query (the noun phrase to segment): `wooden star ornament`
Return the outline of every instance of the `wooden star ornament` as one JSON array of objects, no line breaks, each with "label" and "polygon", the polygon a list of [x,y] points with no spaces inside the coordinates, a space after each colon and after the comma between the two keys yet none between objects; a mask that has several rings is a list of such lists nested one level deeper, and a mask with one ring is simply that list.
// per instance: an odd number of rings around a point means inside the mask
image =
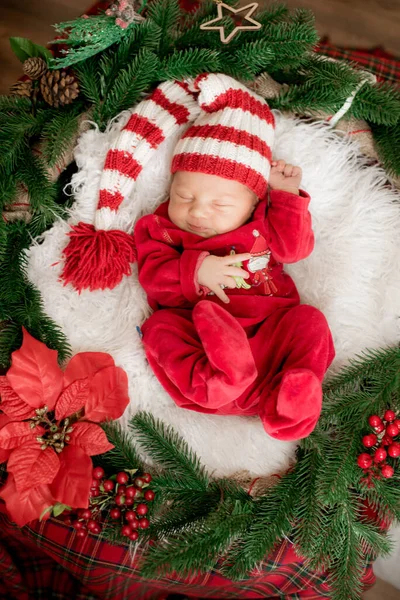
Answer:
[{"label": "wooden star ornament", "polygon": [[[220,38],[222,43],[229,43],[234,36],[241,30],[259,30],[263,25],[250,17],[258,7],[258,4],[254,2],[238,9],[236,9],[222,2],[217,2],[218,17],[199,26],[201,30],[220,30]],[[216,25],[217,22],[222,20],[224,16],[223,13],[223,8],[235,15],[247,11],[242,18],[243,21],[247,21],[251,25],[237,25],[227,37],[225,35],[224,25]]]}]

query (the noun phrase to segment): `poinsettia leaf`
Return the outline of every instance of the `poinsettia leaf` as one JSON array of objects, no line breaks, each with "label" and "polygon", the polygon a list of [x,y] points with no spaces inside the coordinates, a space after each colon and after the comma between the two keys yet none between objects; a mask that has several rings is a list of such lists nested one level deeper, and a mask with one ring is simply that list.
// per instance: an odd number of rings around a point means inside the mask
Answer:
[{"label": "poinsettia leaf", "polygon": [[35,440],[33,442],[29,442],[14,450],[11,454],[8,461],[7,468],[8,472],[13,474],[17,490],[21,493],[27,489],[31,489],[39,485],[51,484],[58,472],[60,467],[60,459],[52,448],[41,450],[39,443]]},{"label": "poinsettia leaf", "polygon": [[60,455],[60,469],[50,487],[54,498],[59,502],[66,504],[74,508],[87,508],[89,503],[89,493],[92,480],[92,471],[93,465],[89,456],[79,447],[70,445],[66,447]]},{"label": "poinsettia leaf", "polygon": [[89,395],[89,382],[87,378],[83,379],[79,379],[70,384],[67,388],[63,390],[56,403],[55,414],[56,419],[59,420],[71,415],[84,407]]},{"label": "poinsettia leaf", "polygon": [[69,362],[64,372],[64,386],[66,387],[74,381],[78,379],[86,378],[90,378],[101,369],[115,365],[114,361],[111,355],[107,353],[95,352],[82,352],[75,355]]},{"label": "poinsettia leaf", "polygon": [[35,413],[35,409],[22,400],[16,393],[10,385],[5,375],[0,378],[0,409],[6,414],[16,420],[23,420],[33,416]]},{"label": "poinsettia leaf", "polygon": [[53,410],[56,401],[63,387],[63,374],[57,362],[57,351],[49,349],[45,344],[35,339],[23,328],[23,342],[20,349],[12,353],[12,365],[7,374],[7,379],[13,389],[26,403],[34,408],[38,408],[46,405],[49,410]]},{"label": "poinsettia leaf", "polygon": [[13,450],[7,450],[0,448],[0,464],[6,462],[8,459],[12,451]]},{"label": "poinsettia leaf", "polygon": [[10,422],[0,429],[0,448],[7,449],[14,449],[28,442],[35,441],[36,445],[40,449],[36,440],[36,436],[41,436],[44,432],[44,428],[39,427],[32,429],[29,422]]},{"label": "poinsettia leaf", "polygon": [[47,514],[49,516],[52,514],[54,506],[48,506],[48,507],[44,509],[42,513],[40,515],[39,520],[41,521],[45,519]]},{"label": "poinsettia leaf", "polygon": [[[22,493],[18,492],[13,475],[9,474],[5,485],[0,490],[0,496],[5,501],[7,510],[10,515],[12,520],[20,527],[24,526],[29,522],[39,518],[47,508],[52,506],[55,502],[47,485],[40,486],[27,490]],[[44,516],[49,517],[50,513]]]},{"label": "poinsettia leaf", "polygon": [[95,374],[91,380],[90,393],[85,409],[85,419],[97,422],[101,422],[110,419],[116,419],[120,417],[129,403],[128,388],[128,380],[126,372],[121,367],[108,367]]},{"label": "poinsettia leaf", "polygon": [[69,445],[70,444],[80,447],[84,452],[90,456],[104,453],[114,448],[114,445],[109,442],[105,433],[101,427],[93,423],[90,423],[83,421],[73,424],[73,431],[70,435]]}]

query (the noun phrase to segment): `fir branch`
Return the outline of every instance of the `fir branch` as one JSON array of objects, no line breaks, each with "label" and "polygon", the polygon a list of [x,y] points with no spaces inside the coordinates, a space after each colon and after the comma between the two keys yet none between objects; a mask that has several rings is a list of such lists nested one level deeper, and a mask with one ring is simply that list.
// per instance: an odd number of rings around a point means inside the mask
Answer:
[{"label": "fir branch", "polygon": [[101,87],[100,76],[98,66],[99,58],[96,56],[87,59],[74,66],[74,71],[78,78],[81,94],[96,107],[100,104],[101,99],[100,92]]},{"label": "fir branch", "polygon": [[95,459],[96,464],[103,466],[107,471],[111,469],[113,473],[127,469],[135,469],[144,470],[144,465],[136,449],[132,435],[123,429],[120,423],[116,421],[109,421],[101,424],[102,429],[105,431],[108,441],[114,445],[114,448],[106,453],[98,456]]},{"label": "fir branch", "polygon": [[253,514],[252,521],[242,533],[239,540],[235,543],[227,554],[225,563],[222,568],[224,575],[235,580],[245,578],[251,570],[255,568],[273,548],[275,544],[291,531],[295,505],[297,500],[297,480],[294,472],[287,472],[277,484],[272,487],[266,495],[253,501]]},{"label": "fir branch", "polygon": [[78,102],[74,102],[73,104],[63,108],[54,111],[48,121],[44,126],[41,132],[41,137],[43,142],[41,149],[43,158],[47,164],[51,167],[58,163],[69,150],[71,145],[71,141],[77,133],[80,119],[83,109],[82,105]]},{"label": "fir branch", "polygon": [[169,55],[164,59],[158,72],[158,76],[160,80],[176,79],[180,80],[190,76],[193,77],[203,72],[215,72],[221,69],[218,52],[212,50],[203,48],[188,48],[188,49],[175,52]]},{"label": "fir branch", "polygon": [[[256,41],[245,43],[236,49],[232,56],[232,61],[236,66],[237,70],[242,73],[242,78],[250,79],[267,69],[268,67],[274,59],[274,53],[268,40],[256,40]],[[225,64],[223,60],[221,64]]]},{"label": "fir branch", "polygon": [[288,16],[289,12],[288,7],[284,4],[274,3],[269,6],[266,10],[257,13],[256,20],[264,26],[282,21]]},{"label": "fir branch", "polygon": [[30,113],[32,109],[32,103],[30,99],[25,97],[13,96],[0,95],[0,113],[7,115],[11,112],[12,114],[19,113]]},{"label": "fir branch", "polygon": [[40,134],[47,117],[47,111],[39,111],[36,115],[25,113],[10,114],[2,124],[0,128],[0,146],[1,150],[0,159],[0,170],[1,176],[12,174],[17,167],[22,162],[21,157],[28,148],[30,139],[34,136]]},{"label": "fir branch", "polygon": [[398,150],[400,146],[400,121],[396,124],[391,126],[381,125],[377,125],[373,123],[369,123],[379,155],[380,160],[388,174],[395,177],[400,177],[400,154]]},{"label": "fir branch", "polygon": [[149,87],[157,78],[157,72],[159,65],[159,59],[154,53],[149,50],[144,48],[139,51],[126,70],[121,71],[115,80],[111,89],[99,111],[99,123],[103,128],[107,122],[121,111],[131,108],[140,98],[143,93],[147,91]]},{"label": "fir branch", "polygon": [[[14,174],[7,174],[0,177],[0,211],[4,210],[5,206],[11,203],[15,196],[16,192],[16,188],[17,182]],[[4,223],[2,219],[0,219],[1,222]]]},{"label": "fir branch", "polygon": [[213,568],[221,555],[225,553],[234,540],[247,528],[252,519],[252,503],[243,504],[238,501],[232,503],[229,499],[220,504],[219,509],[203,521],[199,522],[193,531],[187,531],[169,538],[167,543],[160,543],[150,547],[140,573],[145,577],[159,576],[170,571],[175,571],[182,576],[189,573],[204,572]]},{"label": "fir branch", "polygon": [[400,92],[396,87],[386,82],[374,85],[366,84],[360,89],[354,99],[349,111],[355,118],[364,119],[369,122],[379,125],[392,126],[400,122]]},{"label": "fir branch", "polygon": [[179,17],[181,12],[178,0],[155,0],[149,4],[147,14],[148,18],[156,24],[161,29],[161,37],[159,49],[160,55],[165,54],[171,46],[177,30]]},{"label": "fir branch", "polygon": [[[188,48],[209,48],[215,50],[219,55],[221,52],[221,42],[219,37],[215,31],[203,30],[200,29],[200,25],[210,21],[210,15],[207,15],[192,24],[189,22],[182,30],[174,43],[175,48],[182,51]],[[223,26],[227,29],[232,26],[232,20],[228,15],[221,20],[221,26]],[[215,8],[215,3],[211,2],[213,8]],[[230,45],[236,40],[234,38]]]},{"label": "fir branch", "polygon": [[137,440],[150,457],[154,460],[162,467],[172,471],[175,476],[185,478],[192,483],[192,487],[200,489],[207,489],[209,479],[205,469],[196,455],[189,447],[186,441],[175,432],[172,427],[166,425],[158,419],[155,419],[150,413],[140,412],[135,415],[129,425],[135,433]]}]

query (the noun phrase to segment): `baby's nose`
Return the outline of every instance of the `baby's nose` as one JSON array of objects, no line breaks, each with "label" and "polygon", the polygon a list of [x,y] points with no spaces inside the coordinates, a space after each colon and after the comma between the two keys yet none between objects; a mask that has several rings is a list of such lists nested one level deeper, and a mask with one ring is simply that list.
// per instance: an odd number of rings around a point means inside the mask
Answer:
[{"label": "baby's nose", "polygon": [[195,203],[191,206],[190,211],[190,213],[193,218],[199,218],[199,219],[204,217],[207,215],[207,211],[205,206]]}]

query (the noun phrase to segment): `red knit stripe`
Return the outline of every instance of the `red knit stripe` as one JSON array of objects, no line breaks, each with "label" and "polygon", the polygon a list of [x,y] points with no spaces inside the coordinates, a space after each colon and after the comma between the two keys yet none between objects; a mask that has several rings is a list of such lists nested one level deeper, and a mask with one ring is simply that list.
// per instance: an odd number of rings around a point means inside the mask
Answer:
[{"label": "red knit stripe", "polygon": [[220,125],[193,125],[188,130],[181,138],[191,138],[196,137],[205,139],[210,138],[216,139],[220,141],[227,141],[239,145],[244,146],[259,153],[262,156],[271,161],[272,157],[271,149],[268,144],[255,135],[232,127]]},{"label": "red knit stripe", "polygon": [[99,195],[100,197],[97,209],[100,209],[106,207],[116,211],[118,209],[124,198],[122,194],[118,191],[114,192],[107,191],[109,190],[101,189]]},{"label": "red knit stripe", "polygon": [[205,112],[211,113],[223,108],[230,108],[234,109],[239,108],[263,119],[269,124],[274,126],[275,122],[274,117],[268,105],[264,102],[258,100],[245,90],[237,89],[238,90],[231,89],[221,94],[210,104],[202,104],[201,107]]},{"label": "red knit stripe", "polygon": [[136,161],[131,154],[124,150],[120,150],[112,149],[107,154],[105,163],[104,170],[113,170],[117,171],[126,176],[136,180],[138,176],[142,169],[142,165]]},{"label": "red knit stripe", "polygon": [[189,86],[186,82],[175,80],[174,84],[178,85],[188,93],[191,94],[191,92]]},{"label": "red knit stripe", "polygon": [[123,129],[131,132],[135,133],[145,139],[152,147],[156,148],[165,138],[162,130],[153,123],[146,117],[137,114],[133,114]]},{"label": "red knit stripe", "polygon": [[265,177],[257,171],[247,166],[233,160],[193,153],[182,153],[174,156],[171,167],[171,172],[174,173],[179,170],[204,173],[219,176],[227,179],[239,181],[255,192],[259,198],[263,198],[267,190],[267,181]]},{"label": "red knit stripe", "polygon": [[184,106],[175,102],[171,102],[159,88],[155,88],[157,89],[151,94],[150,99],[172,115],[175,119],[178,125],[184,124],[188,122],[190,115],[189,110]]}]

